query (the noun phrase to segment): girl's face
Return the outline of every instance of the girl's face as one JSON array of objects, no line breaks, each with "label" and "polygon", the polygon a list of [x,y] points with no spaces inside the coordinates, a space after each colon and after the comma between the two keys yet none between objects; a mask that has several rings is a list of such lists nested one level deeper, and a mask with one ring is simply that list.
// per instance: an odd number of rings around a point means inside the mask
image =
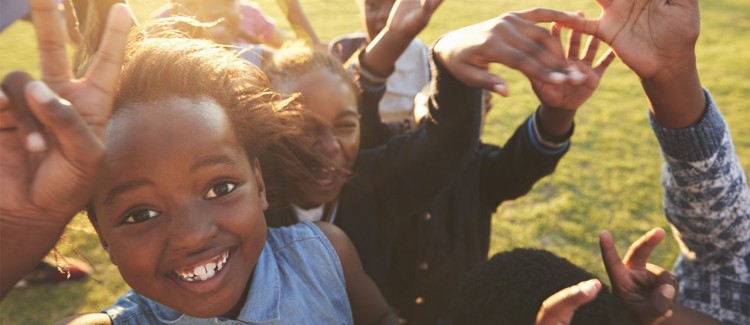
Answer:
[{"label": "girl's face", "polygon": [[366,31],[368,42],[373,40],[381,30],[385,27],[392,8],[395,3],[395,0],[358,0],[360,10],[360,14],[363,20]]},{"label": "girl's face", "polygon": [[[336,165],[348,171],[353,167],[359,148],[359,115],[355,95],[352,88],[340,77],[326,70],[321,68],[307,74],[296,80],[289,90],[301,93],[301,98],[306,115],[305,126],[305,131],[312,141],[314,148],[332,160]],[[328,168],[318,172],[314,180],[303,181],[298,187],[301,192],[296,204],[304,208],[312,207],[335,200],[339,194],[348,177],[348,173],[340,168]]]},{"label": "girl's face", "polygon": [[108,155],[99,177],[93,201],[93,207],[97,217],[97,232],[113,263],[117,265],[124,280],[138,293],[181,312],[197,317],[234,316],[242,306],[250,277],[265,243],[266,227],[263,211],[267,206],[260,167],[257,161],[251,163],[236,138],[227,116],[219,105],[210,100],[191,100],[176,98],[138,105],[112,117],[106,138]]}]

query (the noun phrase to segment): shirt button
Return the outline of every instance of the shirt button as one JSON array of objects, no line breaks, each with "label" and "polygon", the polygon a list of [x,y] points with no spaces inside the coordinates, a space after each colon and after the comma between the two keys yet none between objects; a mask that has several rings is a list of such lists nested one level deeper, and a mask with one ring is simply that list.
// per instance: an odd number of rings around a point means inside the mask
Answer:
[{"label": "shirt button", "polygon": [[431,214],[428,212],[426,212],[424,216],[424,220],[427,221],[429,221],[431,218]]},{"label": "shirt button", "polygon": [[419,263],[418,268],[423,271],[425,271],[429,269],[429,264],[426,262],[421,262],[423,263]]},{"label": "shirt button", "polygon": [[415,300],[415,303],[418,304],[422,304],[424,301],[425,300],[421,297],[417,297]]}]

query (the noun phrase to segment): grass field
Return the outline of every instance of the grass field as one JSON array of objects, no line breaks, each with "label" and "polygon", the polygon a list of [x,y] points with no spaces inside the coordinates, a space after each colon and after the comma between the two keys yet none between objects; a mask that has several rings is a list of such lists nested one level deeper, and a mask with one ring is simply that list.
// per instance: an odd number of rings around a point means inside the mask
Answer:
[{"label": "grass field", "polygon": [[[646,99],[635,76],[617,61],[606,73],[598,91],[579,112],[572,148],[553,175],[539,182],[528,196],[501,205],[493,220],[492,252],[520,246],[547,248],[606,278],[599,256],[596,240],[599,230],[608,229],[613,233],[621,252],[642,233],[655,226],[668,227],[661,210],[660,166],[661,158],[657,143],[648,124]],[[703,84],[711,90],[730,125],[735,144],[746,173],[750,168],[750,112],[746,105],[750,92],[750,2],[743,0],[702,1],[702,33],[698,47],[698,61]],[[58,287],[43,286],[14,290],[0,306],[0,324],[43,324],[72,314],[96,311],[111,304],[127,288],[104,252],[85,218],[77,216],[58,247],[64,256],[82,256],[90,260],[96,269],[92,280]],[[540,6],[568,10],[582,10],[591,18],[599,14],[594,0],[551,1],[547,0],[511,0],[505,1],[447,0],[420,37],[427,44],[447,31],[487,19],[508,11]],[[494,109],[488,118],[483,137],[484,142],[503,144],[519,123],[535,109],[537,102],[524,76],[501,67],[492,67],[510,82],[512,95],[508,98],[493,98]],[[354,0],[302,0],[303,5],[321,38],[328,39],[340,34],[361,29]],[[18,22],[0,34],[0,73],[22,68],[38,76],[38,67],[33,30],[28,23]],[[678,253],[677,244],[671,236],[654,252],[653,262],[670,268]],[[162,2],[153,0],[130,0],[137,15],[143,19]],[[260,0],[261,6],[285,28],[286,23],[274,0]]]}]

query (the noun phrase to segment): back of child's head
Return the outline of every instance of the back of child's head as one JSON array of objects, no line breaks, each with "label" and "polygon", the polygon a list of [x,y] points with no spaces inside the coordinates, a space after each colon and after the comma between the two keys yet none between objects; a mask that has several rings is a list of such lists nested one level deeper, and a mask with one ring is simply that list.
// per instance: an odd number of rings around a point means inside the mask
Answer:
[{"label": "back of child's head", "polygon": [[263,69],[270,81],[274,90],[280,92],[290,92],[289,85],[295,80],[307,74],[319,69],[323,69],[339,77],[355,94],[359,94],[359,89],[355,85],[349,73],[343,67],[340,61],[328,53],[320,50],[315,49],[303,42],[289,42],[276,52],[269,61],[265,62]]},{"label": "back of child's head", "polygon": [[[536,316],[544,301],[556,292],[585,280],[592,279],[593,275],[564,259],[544,250],[518,248],[508,252],[499,253],[473,271],[465,281],[454,300],[453,313],[453,324],[490,325],[508,324],[512,325],[535,324]],[[630,313],[605,286],[595,300],[579,308],[576,312],[571,324],[636,324]]]}]

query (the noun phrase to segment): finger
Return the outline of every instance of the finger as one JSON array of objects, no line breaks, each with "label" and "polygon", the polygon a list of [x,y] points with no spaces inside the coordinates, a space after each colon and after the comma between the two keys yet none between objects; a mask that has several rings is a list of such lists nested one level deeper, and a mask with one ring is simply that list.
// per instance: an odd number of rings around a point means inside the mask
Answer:
[{"label": "finger", "polygon": [[[598,50],[600,44],[600,40],[598,38],[594,37],[589,37],[588,43],[587,43],[586,47],[586,51],[582,60],[587,65],[591,66],[594,59]],[[578,32],[579,34],[579,38],[580,36],[580,32]]]},{"label": "finger", "polygon": [[437,8],[442,4],[443,0],[425,0],[424,2],[423,0],[422,8],[423,14],[430,16],[434,13]]},{"label": "finger", "polygon": [[29,0],[34,25],[36,32],[40,55],[42,80],[51,83],[67,81],[71,79],[71,71],[69,67],[65,45],[63,31],[56,0]]},{"label": "finger", "polygon": [[674,304],[674,298],[676,294],[675,287],[669,284],[662,284],[654,290],[648,298],[646,304],[650,310],[645,311],[648,317],[652,319],[663,317],[670,317],[672,313],[672,309]]},{"label": "finger", "polygon": [[9,101],[7,97],[0,86],[0,131],[8,129],[15,129],[15,120],[12,115],[12,112],[9,106]]},{"label": "finger", "polygon": [[24,140],[25,149],[32,152],[38,152],[46,150],[46,142],[43,135],[43,129],[42,125],[32,113],[25,98],[24,91],[24,87],[33,80],[26,72],[16,71],[7,75],[3,81],[2,88],[8,97],[10,110],[12,112],[14,124],[18,129],[20,135]]},{"label": "finger", "polygon": [[664,230],[660,228],[654,228],[642,236],[632,244],[623,259],[623,263],[629,267],[637,267],[641,268],[646,266],[648,258],[655,248],[661,241],[664,238],[665,234]]},{"label": "finger", "polygon": [[462,74],[461,79],[465,84],[495,92],[503,96],[508,96],[508,91],[507,82],[501,77],[486,70],[467,64],[463,64]]},{"label": "finger", "polygon": [[540,8],[531,9],[529,10],[523,11],[516,13],[524,19],[534,24],[538,23],[547,22],[558,22],[562,23],[571,24],[576,22],[580,20],[576,13],[560,11],[551,9]]},{"label": "finger", "polygon": [[94,59],[90,68],[86,74],[86,80],[102,91],[107,94],[112,94],[120,74],[123,62],[123,58],[126,47],[128,32],[133,23],[132,14],[128,6],[123,4],[114,4],[110,10],[101,44],[99,49],[95,55]]},{"label": "finger", "polygon": [[568,52],[567,56],[568,60],[579,60],[580,56],[581,31],[572,30],[569,39]]},{"label": "finger", "polygon": [[511,23],[512,28],[508,28],[506,33],[504,34],[509,45],[527,54],[540,62],[551,70],[560,72],[564,72],[567,65],[562,47],[561,42],[550,34],[547,30],[535,25],[515,14],[509,14],[504,18]]},{"label": "finger", "polygon": [[497,60],[500,62],[511,68],[519,71],[525,75],[531,80],[538,80],[542,82],[554,84],[560,84],[566,81],[568,78],[566,74],[558,71],[547,66],[529,53],[521,51],[515,48],[507,48],[503,51],[505,58]]},{"label": "finger", "polygon": [[610,65],[614,60],[616,56],[613,50],[609,49],[599,60],[596,64],[594,70],[599,76],[602,76],[603,74]]},{"label": "finger", "polygon": [[616,286],[620,279],[620,275],[625,267],[620,258],[614,243],[614,239],[608,231],[604,230],[599,234],[599,241],[602,259],[613,286]]},{"label": "finger", "polygon": [[564,289],[552,295],[544,301],[537,315],[536,325],[546,325],[569,324],[578,308],[594,300],[601,289],[601,284],[599,280],[594,279],[581,282],[573,286]]},{"label": "finger", "polygon": [[30,108],[47,130],[54,135],[63,155],[71,161],[87,161],[93,157],[99,159],[103,151],[103,146],[77,112],[66,100],[59,98],[42,81],[33,81],[28,83],[25,89]]},{"label": "finger", "polygon": [[550,31],[550,35],[559,43],[561,44],[562,43],[561,38],[561,31],[562,27],[557,23],[552,23]]},{"label": "finger", "polygon": [[[600,34],[599,23],[599,19],[586,19],[579,17],[580,18],[575,20],[569,21],[558,21],[559,24],[564,27],[579,31],[584,34],[591,35],[600,38],[603,36]],[[606,42],[607,42],[607,39],[601,39]]]},{"label": "finger", "polygon": [[608,8],[611,4],[613,0],[596,0],[597,3],[604,9]]}]

